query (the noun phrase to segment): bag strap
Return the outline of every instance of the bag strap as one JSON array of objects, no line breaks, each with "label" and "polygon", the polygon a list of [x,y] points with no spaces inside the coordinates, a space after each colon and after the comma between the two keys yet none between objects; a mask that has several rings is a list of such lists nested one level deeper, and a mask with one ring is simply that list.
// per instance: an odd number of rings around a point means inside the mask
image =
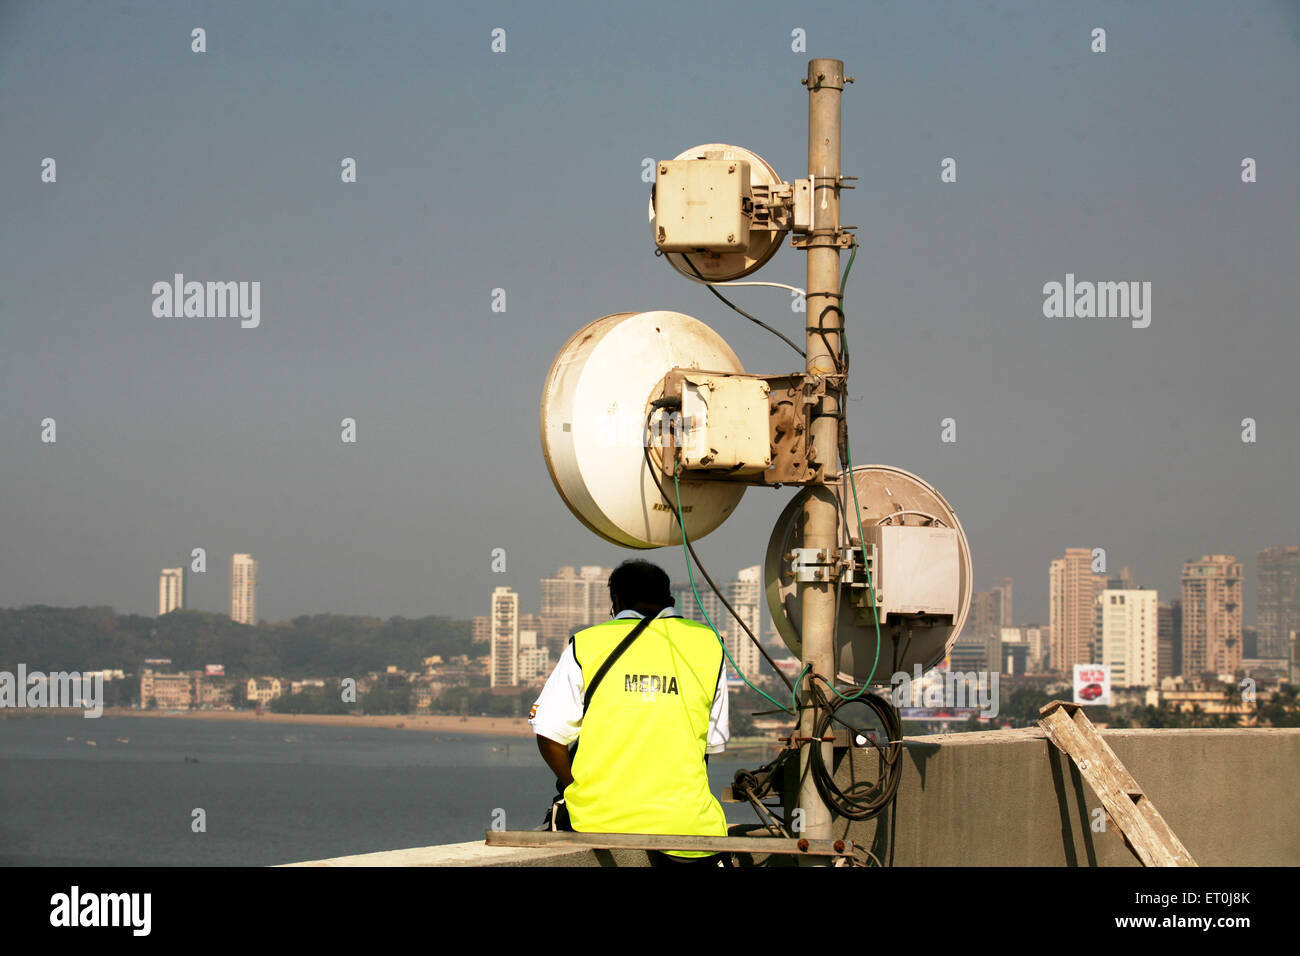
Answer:
[{"label": "bag strap", "polygon": [[632,630],[609,655],[598,670],[584,694],[583,707],[584,714],[595,691],[611,667],[633,642],[649,625],[656,617],[649,615],[645,615]]}]

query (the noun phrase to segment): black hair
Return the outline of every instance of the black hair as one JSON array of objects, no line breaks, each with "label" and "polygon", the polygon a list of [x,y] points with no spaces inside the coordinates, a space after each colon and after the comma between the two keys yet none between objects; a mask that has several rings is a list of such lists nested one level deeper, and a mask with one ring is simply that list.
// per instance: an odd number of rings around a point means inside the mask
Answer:
[{"label": "black hair", "polygon": [[623,562],[611,573],[608,583],[612,598],[616,598],[624,608],[632,608],[639,605],[666,607],[673,605],[670,580],[666,572],[658,566],[645,560],[637,559]]}]

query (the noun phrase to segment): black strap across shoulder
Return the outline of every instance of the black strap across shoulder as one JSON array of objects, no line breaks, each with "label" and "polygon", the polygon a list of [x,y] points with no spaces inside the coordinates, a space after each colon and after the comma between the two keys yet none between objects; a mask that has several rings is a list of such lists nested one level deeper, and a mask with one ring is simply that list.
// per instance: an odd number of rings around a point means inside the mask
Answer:
[{"label": "black strap across shoulder", "polygon": [[651,615],[645,615],[632,630],[615,648],[604,661],[585,691],[583,703],[583,710],[584,714],[595,691],[611,667],[641,633],[647,628],[655,617]]}]

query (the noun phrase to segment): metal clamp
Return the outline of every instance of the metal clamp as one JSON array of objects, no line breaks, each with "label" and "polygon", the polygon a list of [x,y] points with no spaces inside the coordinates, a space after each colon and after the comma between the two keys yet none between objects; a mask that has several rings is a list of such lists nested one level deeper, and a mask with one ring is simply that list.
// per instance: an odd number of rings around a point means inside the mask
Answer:
[{"label": "metal clamp", "polygon": [[795,582],[828,583],[838,579],[841,568],[838,549],[795,548],[785,556],[789,563]]}]

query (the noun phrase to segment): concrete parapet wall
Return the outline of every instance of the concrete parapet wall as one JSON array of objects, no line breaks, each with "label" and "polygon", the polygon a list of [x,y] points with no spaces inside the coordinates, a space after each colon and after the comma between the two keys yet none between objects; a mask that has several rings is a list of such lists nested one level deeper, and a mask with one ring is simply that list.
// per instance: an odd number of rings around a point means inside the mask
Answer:
[{"label": "concrete parapet wall", "polygon": [[[895,820],[887,812],[871,822],[837,822],[834,834],[870,848],[880,861],[897,866],[1138,866],[1138,862],[1108,819],[1105,832],[1093,832],[1094,813],[1101,803],[1076,768],[1037,728],[907,738]],[[1199,865],[1300,866],[1300,728],[1106,730],[1101,733]],[[475,842],[376,853],[295,864],[311,866],[646,866],[645,852],[491,847]],[[856,770],[859,779],[874,778],[876,757],[860,751],[837,763],[837,783],[847,788]]]},{"label": "concrete parapet wall", "polygon": [[[836,833],[869,847],[884,862],[899,866],[1001,865],[1006,866],[1140,866],[1103,810],[1106,832],[1094,832],[1094,813],[1102,804],[1070,759],[1058,751],[1038,729],[1029,729],[907,738],[894,822],[885,814],[873,822],[836,824]],[[1253,728],[1249,729],[1119,729],[1100,733],[1199,865],[1300,865],[1300,728]],[[874,774],[875,758],[857,753],[854,762],[860,775]],[[837,766],[837,783],[844,788],[852,778],[847,762]]]}]

